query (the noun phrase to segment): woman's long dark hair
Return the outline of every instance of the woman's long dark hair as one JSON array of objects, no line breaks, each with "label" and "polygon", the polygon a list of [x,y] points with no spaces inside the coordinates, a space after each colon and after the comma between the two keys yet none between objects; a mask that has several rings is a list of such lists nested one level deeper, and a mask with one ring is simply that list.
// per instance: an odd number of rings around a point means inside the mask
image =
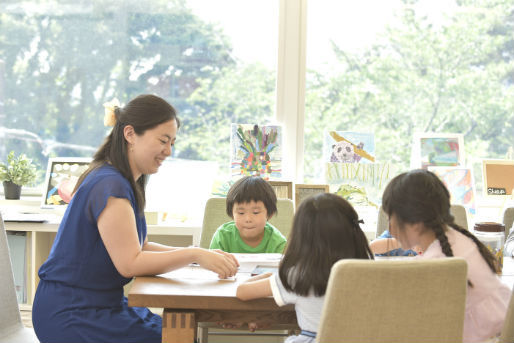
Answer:
[{"label": "woman's long dark hair", "polygon": [[317,297],[325,294],[331,268],[334,263],[342,259],[373,259],[373,255],[369,247],[367,239],[359,224],[358,216],[352,205],[339,196],[329,193],[323,193],[306,198],[300,205],[295,215],[291,234],[288,241],[286,250],[279,268],[279,276],[286,289],[302,296],[307,296],[311,290]]},{"label": "woman's long dark hair", "polygon": [[116,107],[115,111],[116,122],[112,130],[94,155],[93,160],[88,168],[80,177],[73,192],[75,192],[88,174],[92,171],[104,164],[108,163],[115,167],[130,183],[135,195],[138,208],[141,213],[144,211],[145,203],[145,187],[147,180],[147,176],[143,174],[137,181],[134,180],[132,172],[129,165],[127,143],[124,136],[124,126],[131,125],[137,135],[142,135],[146,131],[171,120],[176,120],[178,128],[180,126],[180,122],[177,116],[176,111],[170,104],[160,97],[153,95],[146,94],[138,96],[132,100],[124,108]]},{"label": "woman's long dark hair", "polygon": [[398,221],[401,230],[405,223],[413,224],[418,223],[422,223],[426,229],[434,232],[436,237],[439,241],[444,254],[449,257],[454,256],[446,234],[446,227],[448,226],[468,237],[476,244],[480,253],[492,271],[497,273],[498,267],[495,257],[484,244],[477,239],[472,233],[456,224],[453,216],[450,212],[450,195],[447,189],[440,179],[433,173],[429,171],[421,169],[417,169],[409,172],[400,174],[391,180],[384,191],[382,201],[382,207],[389,217],[394,214]]}]

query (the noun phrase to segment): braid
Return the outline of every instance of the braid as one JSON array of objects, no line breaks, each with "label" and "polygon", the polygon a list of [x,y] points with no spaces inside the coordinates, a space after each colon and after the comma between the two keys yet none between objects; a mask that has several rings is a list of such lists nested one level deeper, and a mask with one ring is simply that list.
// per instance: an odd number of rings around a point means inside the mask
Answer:
[{"label": "braid", "polygon": [[442,225],[437,225],[433,227],[434,234],[435,232],[436,237],[439,241],[443,252],[447,257],[453,257],[454,255],[451,247],[449,243],[443,227],[445,227]]},{"label": "braid", "polygon": [[454,223],[448,224],[454,229],[467,237],[471,238],[476,245],[480,253],[490,268],[494,273],[499,273],[499,267],[498,262],[496,258],[487,247],[470,232]]}]

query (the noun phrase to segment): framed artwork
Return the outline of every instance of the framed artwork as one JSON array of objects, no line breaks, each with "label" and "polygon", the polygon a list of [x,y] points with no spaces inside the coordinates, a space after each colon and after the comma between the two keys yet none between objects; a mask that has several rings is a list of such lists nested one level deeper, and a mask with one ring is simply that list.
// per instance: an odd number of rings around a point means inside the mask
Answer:
[{"label": "framed artwork", "polygon": [[45,187],[43,193],[41,204],[41,208],[54,208],[67,205],[71,200],[73,190],[80,176],[89,166],[92,159],[90,158],[76,158],[72,157],[62,158],[58,157],[56,158],[50,158],[48,162],[45,180]]},{"label": "framed artwork", "polygon": [[370,133],[366,133],[346,131],[330,131],[325,135],[324,148],[324,158],[325,162],[346,163],[371,163],[375,162],[375,152],[374,135]]},{"label": "framed artwork", "polygon": [[464,166],[464,150],[463,135],[461,134],[416,133],[414,134],[411,159],[411,168],[421,168],[426,169],[430,166]]},{"label": "framed artwork", "polygon": [[328,193],[329,191],[329,185],[327,184],[295,184],[295,207],[297,208],[304,199],[312,195],[320,193]]},{"label": "framed artwork", "polygon": [[293,183],[290,181],[268,181],[275,191],[277,198],[285,198],[293,200]]},{"label": "framed artwork", "polygon": [[485,196],[512,196],[514,185],[514,160],[490,159],[485,159],[482,161],[483,171],[483,187]]},{"label": "framed artwork", "polygon": [[280,178],[282,173],[281,165],[282,161],[282,127],[277,125],[262,126],[255,124],[231,124],[231,175],[235,177],[251,175],[258,175],[267,180],[271,178]]},{"label": "framed artwork", "polygon": [[433,167],[429,166],[428,169],[438,176],[450,192],[450,200],[451,204],[457,204],[462,205],[467,208],[470,214],[476,214],[475,193],[474,180],[471,168],[459,167]]}]

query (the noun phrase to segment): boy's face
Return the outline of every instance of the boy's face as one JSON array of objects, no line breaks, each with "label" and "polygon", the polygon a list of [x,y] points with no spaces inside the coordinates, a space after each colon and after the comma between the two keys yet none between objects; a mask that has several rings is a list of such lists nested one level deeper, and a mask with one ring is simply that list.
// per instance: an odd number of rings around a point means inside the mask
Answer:
[{"label": "boy's face", "polygon": [[241,237],[246,244],[255,247],[261,242],[264,235],[264,227],[268,219],[266,207],[262,201],[253,201],[246,203],[235,203],[233,207],[233,217],[237,228]]}]

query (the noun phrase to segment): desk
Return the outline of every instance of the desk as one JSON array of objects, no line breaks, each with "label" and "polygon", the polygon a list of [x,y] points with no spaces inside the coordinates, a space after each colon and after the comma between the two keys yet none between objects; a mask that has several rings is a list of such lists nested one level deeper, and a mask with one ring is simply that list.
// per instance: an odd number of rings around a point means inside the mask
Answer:
[{"label": "desk", "polygon": [[[275,324],[296,324],[296,315],[293,306],[278,307],[272,297],[243,302],[235,297],[238,285],[249,278],[252,268],[251,264],[243,265],[240,256],[236,255],[241,264],[240,270],[236,276],[235,280],[230,281],[218,279],[216,275],[199,267],[189,267],[159,276],[149,277],[137,277],[134,282],[128,294],[128,306],[155,307],[164,308],[163,319],[162,342],[169,343],[176,343],[193,342],[196,337],[198,322],[214,322],[222,320],[244,322],[262,319],[272,320]],[[263,262],[255,262],[254,266]],[[194,276],[201,273],[199,277]]]},{"label": "desk", "polygon": [[[3,223],[7,231],[15,231],[26,232],[26,269],[27,303],[31,305],[39,280],[37,273],[40,267],[47,260],[61,220],[61,216],[55,215],[49,221],[43,222],[15,222],[7,221]],[[167,222],[157,225],[148,225],[148,239],[163,244],[177,246],[183,246],[194,245],[199,246],[201,233],[201,224],[191,223],[182,223],[172,224]],[[45,213],[45,217],[49,214]]]}]

